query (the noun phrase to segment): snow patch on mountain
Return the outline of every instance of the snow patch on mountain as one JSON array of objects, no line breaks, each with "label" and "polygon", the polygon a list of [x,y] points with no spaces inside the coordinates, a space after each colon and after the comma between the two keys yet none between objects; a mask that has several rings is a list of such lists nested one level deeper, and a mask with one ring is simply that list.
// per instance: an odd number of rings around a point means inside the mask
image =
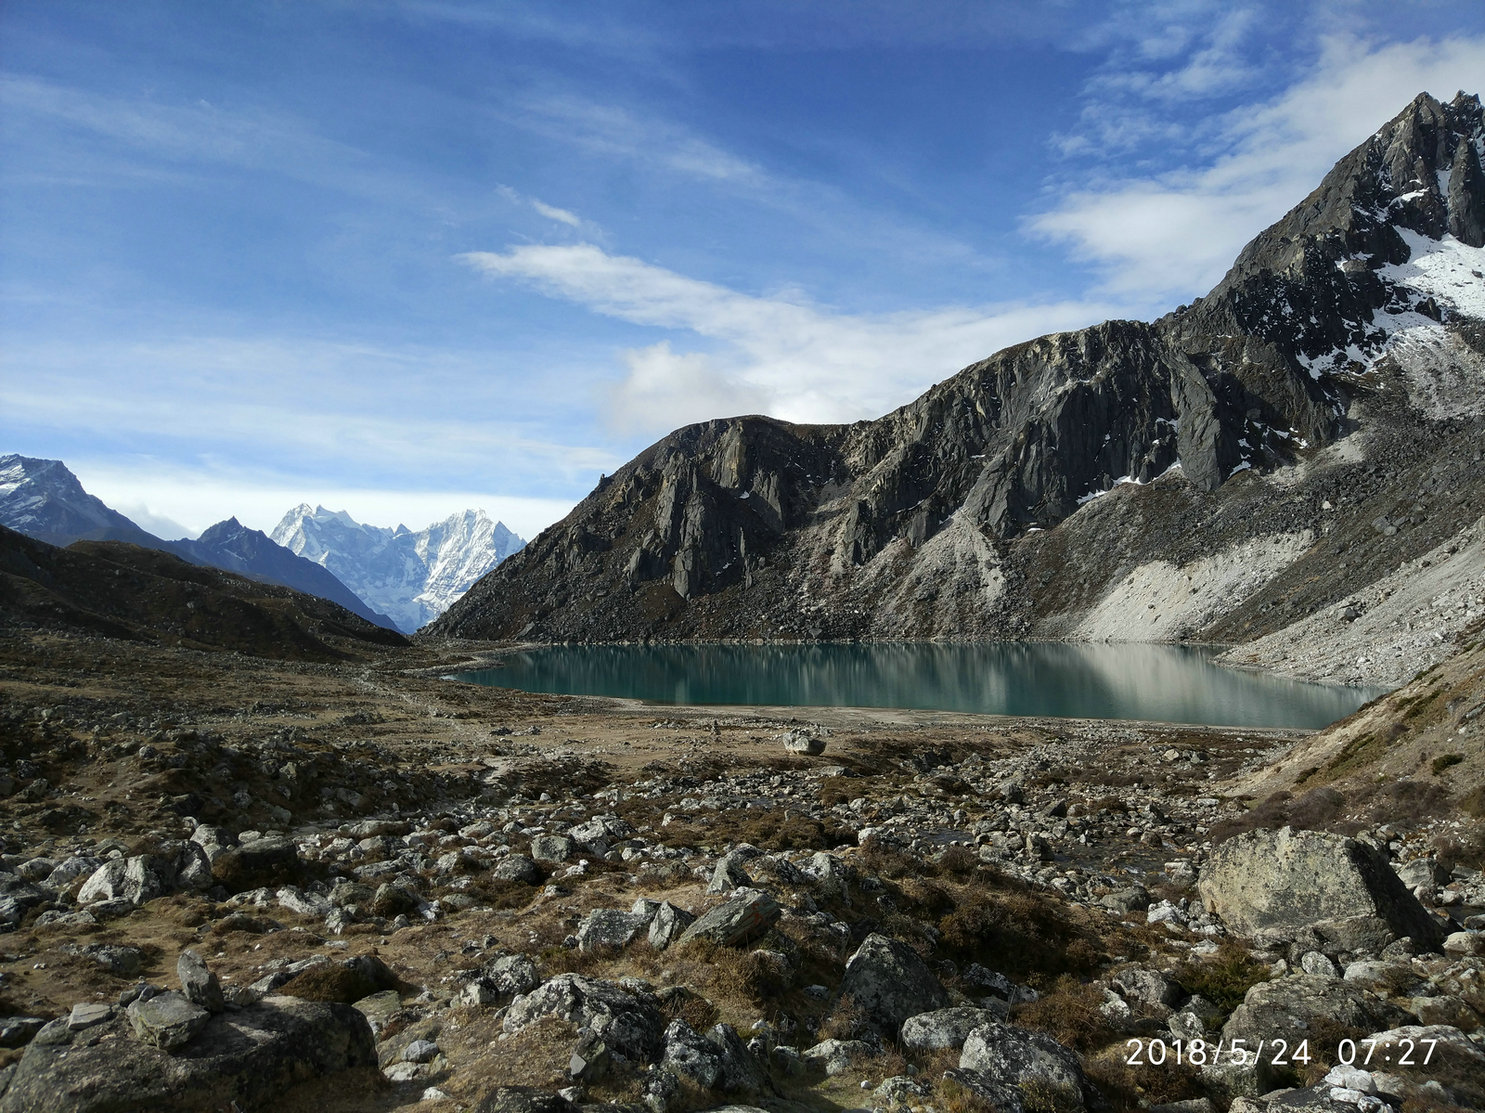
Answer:
[{"label": "snow patch on mountain", "polygon": [[[1327,372],[1368,373],[1385,360],[1403,370],[1410,402],[1434,420],[1485,414],[1485,357],[1461,336],[1457,326],[1463,318],[1485,323],[1485,248],[1469,246],[1448,233],[1436,240],[1400,225],[1395,229],[1410,251],[1406,262],[1383,265],[1375,272],[1395,292],[1391,304],[1375,313],[1367,329],[1365,343],[1353,343],[1315,358],[1297,357],[1315,379]],[[1350,259],[1339,265],[1368,264],[1369,260]]]},{"label": "snow patch on mountain", "polygon": [[287,513],[271,534],[273,541],[326,568],[375,609],[389,615],[403,632],[413,632],[445,611],[496,564],[524,546],[525,542],[501,523],[490,519],[482,510],[465,510],[415,533],[402,524],[393,529],[360,523],[345,512],[301,504]]}]

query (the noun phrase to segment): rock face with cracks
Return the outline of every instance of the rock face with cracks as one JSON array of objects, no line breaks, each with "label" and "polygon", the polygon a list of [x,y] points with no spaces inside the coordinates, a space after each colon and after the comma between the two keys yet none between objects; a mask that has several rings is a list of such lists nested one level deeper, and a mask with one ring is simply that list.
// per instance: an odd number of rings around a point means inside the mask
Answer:
[{"label": "rock face with cracks", "polygon": [[270,998],[248,1008],[206,1019],[206,1012],[170,993],[203,1022],[193,1036],[171,1052],[127,1037],[68,1044],[31,1043],[0,1098],[0,1113],[110,1113],[117,1110],[151,1109],[167,1113],[188,1113],[238,1104],[249,1109],[270,1108],[276,1095],[295,1083],[341,1071],[376,1067],[376,1055],[371,1030],[364,1017],[350,1006],[309,1002],[290,998]]},{"label": "rock face with cracks", "polygon": [[1278,831],[1262,830],[1243,833],[1217,846],[1201,873],[1198,887],[1208,911],[1216,913],[1233,930],[1249,934],[1264,930],[1294,933],[1322,922],[1351,920],[1380,921],[1396,938],[1407,936],[1424,948],[1437,948],[1444,935],[1436,922],[1402,883],[1383,855],[1370,845],[1341,836],[1286,827]]}]

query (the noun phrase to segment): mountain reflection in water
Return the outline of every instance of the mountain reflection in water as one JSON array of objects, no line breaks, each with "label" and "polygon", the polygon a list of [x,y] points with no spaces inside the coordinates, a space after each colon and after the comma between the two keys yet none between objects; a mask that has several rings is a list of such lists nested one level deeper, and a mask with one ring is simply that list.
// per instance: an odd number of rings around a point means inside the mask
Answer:
[{"label": "mountain reflection in water", "polygon": [[457,674],[456,679],[532,692],[623,697],[677,704],[780,706],[848,706],[929,709],[1010,715],[1130,719],[1215,725],[1319,728],[1346,715],[1385,690],[1313,684],[1262,673],[1230,669],[1213,663],[1215,650],[1164,645],[1036,643],[859,643],[788,645],[730,644],[555,646],[503,656],[501,667]]}]

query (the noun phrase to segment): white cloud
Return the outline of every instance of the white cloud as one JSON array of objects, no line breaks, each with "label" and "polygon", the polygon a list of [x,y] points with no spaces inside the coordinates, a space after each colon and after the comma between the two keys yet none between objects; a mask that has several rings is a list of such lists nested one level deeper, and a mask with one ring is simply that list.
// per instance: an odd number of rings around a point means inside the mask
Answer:
[{"label": "white cloud", "polygon": [[552,206],[533,198],[531,202],[533,208],[541,215],[555,221],[574,227],[580,226],[582,222],[580,218],[569,211]]},{"label": "white cloud", "polygon": [[689,334],[701,341],[696,351],[676,352],[668,341],[619,353],[625,374],[611,394],[611,421],[623,428],[663,432],[689,421],[755,411],[795,422],[836,422],[875,417],[910,399],[936,381],[1012,343],[1054,330],[1080,327],[1113,315],[1117,308],[1109,303],[1068,302],[944,308],[879,315],[851,315],[832,312],[791,295],[764,297],[742,293],[586,244],[570,246],[531,245],[512,247],[503,253],[474,252],[458,258],[490,277],[516,280],[605,316]]},{"label": "white cloud", "polygon": [[1366,138],[1423,90],[1448,100],[1461,87],[1475,92],[1485,71],[1485,37],[1401,43],[1378,47],[1348,36],[1326,39],[1318,62],[1309,75],[1269,101],[1232,112],[1216,121],[1213,145],[1223,152],[1198,168],[1110,182],[1065,193],[1055,207],[1029,220],[1030,231],[1067,246],[1074,256],[1100,269],[1109,291],[1117,295],[1156,294],[1183,301],[1212,287],[1246,242],[1304,198],[1338,159]]},{"label": "white cloud", "polygon": [[526,195],[508,185],[502,184],[496,187],[497,194],[512,204],[528,208],[545,218],[569,227],[601,234],[601,229],[570,211],[549,204],[538,198]]},{"label": "white cloud", "polygon": [[566,93],[522,98],[514,110],[503,117],[506,122],[597,154],[643,162],[649,166],[659,166],[687,177],[756,189],[774,188],[768,174],[758,165],[730,153],[679,124],[653,116],[641,116],[619,104],[601,103],[577,95]]},{"label": "white cloud", "polygon": [[586,487],[599,471],[612,470],[618,459],[608,450],[570,442],[569,396],[557,397],[537,378],[495,375],[488,356],[408,346],[397,348],[299,338],[242,338],[208,336],[129,344],[91,341],[12,344],[0,380],[0,408],[12,426],[67,430],[69,437],[90,433],[118,442],[158,443],[183,456],[296,461],[308,473],[339,484],[357,475],[390,485],[393,478],[411,487],[495,475],[502,486],[548,493]]}]

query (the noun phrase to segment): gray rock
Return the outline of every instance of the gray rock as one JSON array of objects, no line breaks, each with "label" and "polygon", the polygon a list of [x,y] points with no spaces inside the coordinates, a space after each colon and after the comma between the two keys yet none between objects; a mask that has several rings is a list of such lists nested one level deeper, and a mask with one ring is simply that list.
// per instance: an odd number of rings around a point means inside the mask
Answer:
[{"label": "gray rock", "polygon": [[479,1099],[472,1113],[579,1113],[579,1107],[563,1095],[528,1087],[501,1087]]},{"label": "gray rock", "polygon": [[1300,963],[1301,970],[1305,973],[1319,977],[1327,977],[1334,978],[1339,976],[1340,972],[1335,962],[1321,951],[1307,951],[1301,956]]},{"label": "gray rock", "polygon": [[721,1072],[720,1087],[724,1092],[755,1094],[772,1088],[766,1073],[741,1039],[737,1031],[730,1025],[720,1022],[706,1032],[706,1040],[719,1051]]},{"label": "gray rock", "polygon": [[840,988],[840,998],[852,1000],[878,1030],[889,1037],[895,1035],[908,1017],[945,1008],[949,1005],[948,995],[918,954],[908,945],[874,932],[867,937],[848,961]]},{"label": "gray rock", "polygon": [[786,750],[790,752],[810,756],[817,756],[824,753],[826,749],[826,738],[807,732],[795,730],[786,732],[781,739]]},{"label": "gray rock", "polygon": [[1437,948],[1443,936],[1435,921],[1404,886],[1381,853],[1368,844],[1336,835],[1285,828],[1278,831],[1260,830],[1242,833],[1216,846],[1201,871],[1198,887],[1207,910],[1218,915],[1229,928],[1247,935],[1266,928],[1297,931],[1320,922],[1359,918],[1378,921],[1395,937],[1408,936],[1424,948]]},{"label": "gray rock", "polygon": [[728,892],[738,888],[750,887],[755,883],[743,867],[742,859],[731,853],[722,856],[717,862],[706,890],[710,894],[718,894]]},{"label": "gray rock", "polygon": [[973,1030],[965,1042],[954,1079],[1000,1106],[1008,1113],[1026,1113],[1033,1095],[1059,1109],[1080,1110],[1084,1108],[1085,1081],[1077,1055],[1046,1035],[1001,1023],[993,1023]]},{"label": "gray rock", "polygon": [[81,1031],[111,1019],[114,1012],[113,1006],[106,1003],[80,1003],[73,1006],[67,1021],[68,1029],[73,1032]]},{"label": "gray rock", "polygon": [[[353,1069],[375,1070],[376,1056],[371,1033],[364,1018],[349,1006],[275,998],[244,1009],[209,1018],[194,1040],[174,1054],[125,1038],[67,1045],[29,1045],[0,1099],[0,1113],[116,1113],[121,1110],[145,1110],[178,1113],[229,1108],[235,1101],[241,1109],[275,1109],[278,1096],[293,1084]],[[178,995],[170,994],[188,1008],[195,1008]]]},{"label": "gray rock", "polygon": [[568,1075],[573,1082],[589,1083],[602,1079],[608,1072],[613,1059],[606,1043],[598,1036],[590,1030],[584,1030],[580,1034],[569,1060]]},{"label": "gray rock", "polygon": [[509,855],[498,862],[490,871],[493,877],[502,880],[532,885],[538,884],[543,880],[544,875],[533,859],[522,855]]},{"label": "gray rock", "polygon": [[852,1040],[826,1039],[805,1050],[801,1056],[807,1065],[822,1071],[828,1076],[833,1077],[850,1069],[855,1061],[871,1057],[874,1052],[872,1046],[864,1041]]},{"label": "gray rock", "polygon": [[1005,1020],[1005,1015],[988,1009],[969,1007],[953,1007],[919,1014],[906,1019],[901,1026],[900,1042],[903,1048],[912,1051],[940,1049],[960,1049],[969,1035],[975,1028]]},{"label": "gray rock", "polygon": [[1133,967],[1119,971],[1109,978],[1110,983],[1127,1000],[1156,1008],[1172,1006],[1183,995],[1180,987],[1171,979],[1159,971],[1147,968]]},{"label": "gray rock", "polygon": [[13,1049],[23,1047],[33,1039],[47,1023],[46,1019],[35,1017],[0,1017],[0,1048]]},{"label": "gray rock", "polygon": [[768,893],[753,890],[732,899],[702,915],[683,931],[676,943],[683,944],[698,940],[736,947],[744,946],[765,934],[781,918],[782,910]]},{"label": "gray rock", "polygon": [[663,1068],[681,1078],[688,1079],[705,1090],[715,1090],[721,1087],[722,1067],[720,1050],[693,1029],[682,1018],[677,1018],[669,1024],[664,1034],[665,1048],[661,1062]]},{"label": "gray rock", "polygon": [[511,997],[529,992],[542,983],[535,963],[528,956],[521,954],[508,954],[496,957],[483,968],[482,975],[491,982],[502,996]]},{"label": "gray rock", "polygon": [[208,969],[205,962],[197,952],[188,949],[181,952],[177,964],[177,975],[181,983],[184,996],[193,1003],[213,1013],[225,1011],[226,1005],[217,976]]},{"label": "gray rock", "polygon": [[403,1049],[401,1058],[404,1062],[422,1064],[431,1062],[441,1053],[437,1044],[428,1040],[418,1039],[411,1042]]},{"label": "gray rock", "polygon": [[679,939],[682,935],[696,920],[695,916],[665,900],[657,907],[651,921],[648,933],[648,941],[654,949],[663,950]]},{"label": "gray rock", "polygon": [[589,952],[605,948],[623,948],[648,930],[652,918],[648,915],[612,909],[596,909],[588,914],[581,922],[576,932],[579,950]]},{"label": "gray rock", "polygon": [[263,837],[224,850],[211,859],[212,875],[215,881],[223,885],[231,892],[238,893],[261,887],[278,888],[295,881],[303,868],[297,846],[291,839],[279,837]]},{"label": "gray rock", "polygon": [[210,1012],[178,993],[168,992],[135,1001],[127,1008],[127,1016],[136,1036],[141,1040],[168,1051],[182,1047],[202,1029],[210,1018]]},{"label": "gray rock", "polygon": [[560,975],[513,1001],[502,1023],[504,1032],[516,1033],[545,1015],[565,1020],[579,1028],[589,1028],[606,1042],[612,1050],[630,1059],[645,1062],[655,1061],[662,1049],[664,1027],[654,997],[642,992],[634,992],[613,982],[569,973]]},{"label": "gray rock", "polygon": [[1407,1018],[1403,1011],[1378,999],[1355,984],[1332,978],[1303,974],[1293,974],[1253,986],[1221,1030],[1225,1040],[1245,1039],[1249,1047],[1255,1047],[1259,1040],[1280,1038],[1288,1040],[1292,1046],[1302,1039],[1311,1038],[1311,1026],[1317,1022],[1332,1023],[1368,1030],[1388,1027]]},{"label": "gray rock", "polygon": [[90,876],[78,893],[78,902],[85,905],[118,900],[125,901],[136,907],[169,891],[171,879],[168,871],[162,870],[160,862],[147,854],[123,859],[108,861]]},{"label": "gray rock", "polygon": [[828,897],[845,898],[849,892],[849,869],[839,857],[823,851],[816,851],[803,866],[804,872],[814,880],[819,891]]},{"label": "gray rock", "polygon": [[578,847],[570,837],[556,835],[540,835],[532,839],[529,852],[530,858],[536,862],[551,865],[562,864],[572,857]]}]

